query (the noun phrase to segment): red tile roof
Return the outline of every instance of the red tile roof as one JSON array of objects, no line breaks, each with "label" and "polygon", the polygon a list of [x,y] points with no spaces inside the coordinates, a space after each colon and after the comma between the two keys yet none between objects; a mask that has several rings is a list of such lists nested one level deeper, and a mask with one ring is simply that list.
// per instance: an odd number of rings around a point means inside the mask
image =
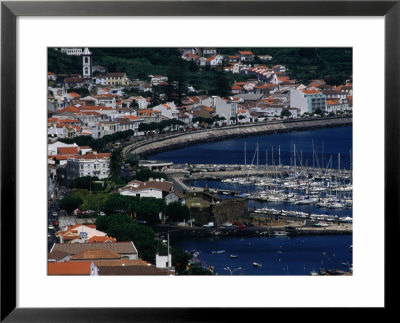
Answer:
[{"label": "red tile roof", "polygon": [[239,54],[242,55],[252,55],[254,54],[250,51],[239,51]]},{"label": "red tile roof", "polygon": [[78,261],[76,262],[48,262],[48,275],[90,275],[90,270],[91,262],[89,261],[84,261],[80,262]]},{"label": "red tile roof", "polygon": [[61,155],[74,155],[78,154],[78,147],[58,147],[57,150],[58,154]]},{"label": "red tile roof", "polygon": [[57,112],[61,113],[66,112],[70,112],[75,113],[80,111],[80,109],[76,107],[71,105],[72,106],[67,106],[67,107]]},{"label": "red tile roof", "polygon": [[83,106],[81,109],[84,111],[95,110],[100,110],[98,111],[107,110],[116,110],[111,107],[99,106]]},{"label": "red tile roof", "polygon": [[81,95],[75,92],[68,92],[70,93],[66,93],[76,99],[79,98],[81,98]]},{"label": "red tile roof", "polygon": [[110,250],[100,249],[95,249],[95,243],[94,245],[94,249],[89,249],[82,251],[82,252],[75,255],[71,256],[71,260],[85,260],[104,259],[120,259],[121,255],[117,253]]},{"label": "red tile roof", "polygon": [[105,236],[92,236],[88,241],[88,242],[93,243],[103,243],[112,242],[116,242],[116,239],[111,237]]}]

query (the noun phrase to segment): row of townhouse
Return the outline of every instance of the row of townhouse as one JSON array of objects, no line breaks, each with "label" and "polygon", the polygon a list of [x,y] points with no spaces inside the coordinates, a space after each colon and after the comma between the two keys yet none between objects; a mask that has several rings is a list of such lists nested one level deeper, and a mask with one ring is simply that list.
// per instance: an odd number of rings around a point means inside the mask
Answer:
[{"label": "row of townhouse", "polygon": [[328,113],[335,113],[352,111],[352,84],[348,83],[340,87],[329,86],[322,80],[313,80],[307,87],[301,86],[289,89],[290,97],[290,106],[293,107],[299,108],[302,114],[306,113],[310,114],[314,113],[318,110]]},{"label": "row of townhouse", "polygon": [[92,77],[88,78],[83,77],[81,74],[56,74],[49,71],[48,74],[48,81],[50,81],[54,84],[61,86],[66,89],[81,88],[88,88],[92,85],[105,86],[120,86],[124,87],[131,84],[130,80],[125,72],[117,72],[102,74],[98,74]]},{"label": "row of townhouse", "polygon": [[120,73],[110,73],[99,75],[97,75],[93,77],[93,81],[96,85],[100,85],[121,86],[126,86],[130,84],[130,80],[127,75],[126,73],[122,72]]},{"label": "row of townhouse", "polygon": [[252,62],[256,56],[250,51],[239,51],[236,55],[230,56],[225,56],[221,55],[217,49],[213,48],[203,49],[203,50],[191,48],[189,49],[181,49],[181,58],[187,61],[192,61],[203,67],[206,66],[214,67],[221,66],[224,62],[228,62],[231,64],[242,62]]}]

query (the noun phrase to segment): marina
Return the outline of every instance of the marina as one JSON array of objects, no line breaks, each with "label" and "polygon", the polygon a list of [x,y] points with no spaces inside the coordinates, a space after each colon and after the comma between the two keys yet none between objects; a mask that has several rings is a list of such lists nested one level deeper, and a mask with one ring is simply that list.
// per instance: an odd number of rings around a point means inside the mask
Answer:
[{"label": "marina", "polygon": [[[234,139],[221,142],[203,144],[174,151],[173,166],[164,171],[173,182],[184,191],[195,194],[205,192],[217,197],[222,201],[229,200],[244,200],[252,223],[226,222],[220,225],[185,228],[181,228],[171,235],[178,247],[194,249],[198,252],[197,260],[206,268],[212,266],[214,274],[226,275],[234,273],[225,268],[238,268],[235,275],[345,275],[352,274],[352,235],[353,212],[352,153],[352,127],[341,127]],[[266,247],[274,245],[274,251]],[[264,253],[268,249],[268,256]],[[294,248],[293,244],[299,244]]]}]

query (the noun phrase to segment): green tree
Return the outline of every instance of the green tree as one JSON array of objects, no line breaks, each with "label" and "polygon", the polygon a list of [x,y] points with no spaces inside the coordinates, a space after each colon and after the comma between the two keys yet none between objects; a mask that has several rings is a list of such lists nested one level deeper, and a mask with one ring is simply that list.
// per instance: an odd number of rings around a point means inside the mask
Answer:
[{"label": "green tree", "polygon": [[182,275],[213,275],[213,273],[207,269],[204,268],[200,266],[192,266],[192,267],[183,272]]},{"label": "green tree", "polygon": [[132,197],[120,195],[119,193],[113,193],[108,196],[108,197],[104,204],[104,212],[109,215],[116,212],[117,210],[121,210],[127,212],[129,211],[129,206],[131,202]]},{"label": "green tree", "polygon": [[65,210],[69,213],[80,207],[79,206],[83,203],[82,197],[70,195],[65,197],[59,202],[59,204],[60,208]]},{"label": "green tree", "polygon": [[102,190],[104,189],[101,185],[97,185],[94,183],[92,182],[99,181],[99,178],[95,176],[83,176],[85,177],[80,177],[73,180],[70,186],[71,188],[82,189],[86,189],[90,191]]},{"label": "green tree", "polygon": [[150,227],[138,224],[131,218],[125,215],[111,215],[109,216],[97,217],[96,224],[97,229],[106,232],[108,236],[114,237],[119,241],[133,241],[138,251],[140,259],[141,258],[152,263],[155,263],[155,256],[157,249],[157,243],[154,232]]},{"label": "green tree", "polygon": [[126,155],[125,161],[130,164],[133,168],[137,168],[139,165],[139,156],[130,152],[129,151]]},{"label": "green tree", "polygon": [[288,110],[282,110],[281,114],[281,118],[288,117],[289,117],[293,114]]},{"label": "green tree", "polygon": [[144,197],[134,200],[131,204],[130,202],[129,208],[131,212],[135,213],[138,219],[144,220],[150,224],[160,223],[160,214],[162,214],[165,208],[165,202],[161,199],[150,197]]},{"label": "green tree", "polygon": [[113,150],[110,157],[110,172],[111,176],[118,177],[120,173],[121,167],[123,162],[122,147],[121,147]]},{"label": "green tree", "polygon": [[165,211],[165,215],[167,218],[169,222],[183,221],[183,220],[187,221],[188,220],[190,216],[190,212],[187,206],[180,203],[180,202],[176,201],[171,203],[170,203],[166,206]]},{"label": "green tree", "polygon": [[167,177],[164,173],[158,172],[153,171],[148,168],[144,167],[140,167],[136,172],[135,176],[135,179],[145,182],[149,180],[150,178],[157,179],[167,179]]},{"label": "green tree", "polygon": [[228,97],[232,95],[231,86],[231,84],[228,79],[225,72],[221,71],[217,71],[216,74],[216,85],[215,94],[222,97]]}]

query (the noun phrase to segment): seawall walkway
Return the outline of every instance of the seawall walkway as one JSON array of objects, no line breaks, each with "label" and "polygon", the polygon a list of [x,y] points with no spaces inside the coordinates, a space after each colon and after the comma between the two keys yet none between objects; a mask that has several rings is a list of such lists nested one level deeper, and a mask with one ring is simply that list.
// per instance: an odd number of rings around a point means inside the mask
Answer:
[{"label": "seawall walkway", "polygon": [[352,124],[352,116],[345,116],[344,117],[314,118],[290,120],[268,122],[229,126],[217,128],[200,130],[189,132],[173,134],[166,136],[153,138],[130,145],[124,148],[124,153],[134,153],[142,157],[151,154],[178,148],[195,144],[217,141],[239,137],[256,136],[254,135],[280,133],[294,131],[343,126],[347,126]]}]

